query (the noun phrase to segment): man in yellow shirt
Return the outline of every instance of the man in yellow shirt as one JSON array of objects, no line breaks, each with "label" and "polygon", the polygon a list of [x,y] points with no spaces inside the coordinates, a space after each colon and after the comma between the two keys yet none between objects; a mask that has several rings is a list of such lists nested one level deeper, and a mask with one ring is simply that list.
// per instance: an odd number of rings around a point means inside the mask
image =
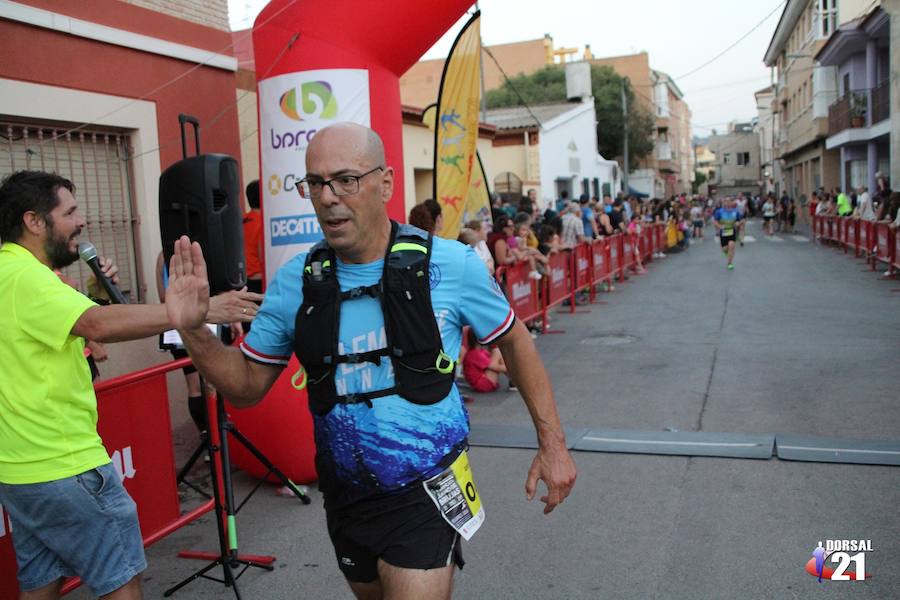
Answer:
[{"label": "man in yellow shirt", "polygon": [[851,203],[846,193],[836,187],[837,196],[836,199],[838,216],[849,216],[853,211]]},{"label": "man in yellow shirt", "polygon": [[[54,271],[78,260],[77,239],[86,223],[76,204],[72,182],[57,175],[34,171],[21,171],[8,176],[0,185],[0,283],[0,329],[5,336],[0,348],[0,491],[0,501],[12,521],[22,600],[58,598],[63,576],[80,576],[96,595],[115,600],[141,598],[139,575],[146,566],[135,505],[125,490],[96,431],[97,409],[89,368],[83,354],[85,339],[112,342],[149,337],[171,328],[164,305],[121,305],[99,306],[61,281]],[[255,303],[241,300],[224,320],[242,320],[241,309],[255,315]]]}]

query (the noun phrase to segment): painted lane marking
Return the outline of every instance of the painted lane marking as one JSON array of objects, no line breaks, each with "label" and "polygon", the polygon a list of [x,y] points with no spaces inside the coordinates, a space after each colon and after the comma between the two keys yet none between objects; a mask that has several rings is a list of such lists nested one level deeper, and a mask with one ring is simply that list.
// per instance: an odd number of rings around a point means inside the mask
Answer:
[{"label": "painted lane marking", "polygon": [[824,452],[845,452],[849,453],[876,454],[900,455],[900,451],[882,450],[848,449],[850,448],[831,448],[813,447],[795,446],[777,445],[778,448],[792,450],[802,450]]},{"label": "painted lane marking", "polygon": [[707,442],[677,441],[629,439],[586,436],[580,439],[583,441],[615,442],[623,443],[644,444],[695,446],[712,446],[735,447],[761,447],[762,443],[749,443]]}]

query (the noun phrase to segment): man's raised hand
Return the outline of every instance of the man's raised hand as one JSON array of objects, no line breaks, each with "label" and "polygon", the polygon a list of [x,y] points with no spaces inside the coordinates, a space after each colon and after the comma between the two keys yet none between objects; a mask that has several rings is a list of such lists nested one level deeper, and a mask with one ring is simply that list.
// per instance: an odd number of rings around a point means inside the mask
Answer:
[{"label": "man's raised hand", "polygon": [[173,327],[179,330],[196,329],[204,325],[209,307],[209,286],[206,267],[200,246],[196,241],[192,243],[187,236],[182,236],[175,244],[174,252],[169,267],[169,285],[166,291],[165,303],[168,316]]}]

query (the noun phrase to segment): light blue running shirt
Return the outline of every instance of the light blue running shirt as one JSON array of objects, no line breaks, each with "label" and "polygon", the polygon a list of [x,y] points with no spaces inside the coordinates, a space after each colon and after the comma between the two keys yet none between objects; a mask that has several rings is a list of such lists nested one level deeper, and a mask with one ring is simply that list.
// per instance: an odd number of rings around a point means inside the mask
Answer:
[{"label": "light blue running shirt", "polygon": [[[396,395],[372,399],[372,409],[365,404],[337,404],[325,417],[313,415],[317,448],[316,462],[327,507],[336,507],[373,494],[396,491],[441,472],[441,461],[464,443],[468,433],[468,416],[455,383],[447,397],[431,406],[416,405]],[[470,246],[434,237],[430,269],[432,305],[447,355],[459,356],[462,326],[469,325],[482,343],[491,343],[509,330],[515,321],[514,314],[498,285]],[[241,348],[248,358],[265,364],[286,365],[293,351],[296,314],[302,302],[302,272],[306,256],[303,252],[281,267],[266,292],[264,301]],[[339,352],[343,354],[364,352],[388,346],[379,300],[366,296],[341,303],[341,320],[339,330]],[[338,394],[359,393],[393,387],[394,379],[389,357],[379,366],[369,363],[339,365],[335,380]],[[367,264],[348,264],[337,260],[337,273],[342,291],[379,282],[383,271],[383,259]]]}]

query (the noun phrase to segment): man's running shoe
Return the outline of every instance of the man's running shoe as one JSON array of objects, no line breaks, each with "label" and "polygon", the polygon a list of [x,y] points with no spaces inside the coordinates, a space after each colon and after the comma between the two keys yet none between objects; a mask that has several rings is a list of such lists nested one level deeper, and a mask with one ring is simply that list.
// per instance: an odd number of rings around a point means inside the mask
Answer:
[{"label": "man's running shoe", "polygon": [[727,266],[728,271],[729,270],[733,270],[734,269],[734,265],[731,263],[730,262]]}]

